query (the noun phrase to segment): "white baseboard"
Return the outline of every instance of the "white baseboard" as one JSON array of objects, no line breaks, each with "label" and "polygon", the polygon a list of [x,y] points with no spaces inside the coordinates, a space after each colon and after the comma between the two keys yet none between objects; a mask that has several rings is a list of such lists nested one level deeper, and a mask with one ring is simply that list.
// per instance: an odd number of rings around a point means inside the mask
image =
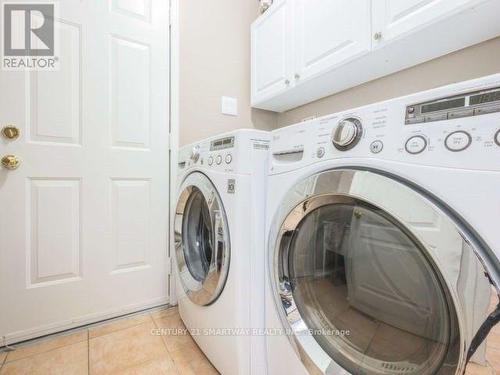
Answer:
[{"label": "white baseboard", "polygon": [[109,319],[162,305],[168,304],[170,299],[166,296],[147,301],[101,312],[86,315],[69,320],[53,323],[30,329],[14,332],[4,336],[0,336],[0,346],[5,345],[10,345],[24,341],[67,330]]}]

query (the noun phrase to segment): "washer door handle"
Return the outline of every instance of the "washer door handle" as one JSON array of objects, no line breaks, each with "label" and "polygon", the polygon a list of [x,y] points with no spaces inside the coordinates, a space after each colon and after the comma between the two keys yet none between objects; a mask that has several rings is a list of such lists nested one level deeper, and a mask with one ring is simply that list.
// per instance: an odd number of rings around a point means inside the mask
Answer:
[{"label": "washer door handle", "polygon": [[222,260],[218,258],[223,254],[223,250],[218,248],[221,246],[224,246],[224,229],[222,223],[222,216],[220,211],[216,210],[214,213],[214,235],[213,244],[214,248],[213,251],[212,264],[218,274],[222,265]]}]

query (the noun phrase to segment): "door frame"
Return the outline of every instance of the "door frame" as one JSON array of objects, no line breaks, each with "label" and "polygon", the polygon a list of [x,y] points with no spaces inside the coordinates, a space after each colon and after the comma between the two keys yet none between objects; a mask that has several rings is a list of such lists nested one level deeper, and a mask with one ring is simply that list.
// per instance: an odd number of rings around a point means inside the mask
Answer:
[{"label": "door frame", "polygon": [[177,202],[177,173],[179,142],[179,131],[180,125],[179,121],[180,105],[180,66],[179,61],[180,57],[179,34],[179,0],[170,0],[170,62],[169,66],[170,72],[170,91],[169,100],[170,109],[169,113],[170,117],[170,135],[169,139],[170,147],[170,161],[169,204],[170,208],[169,221],[169,231],[168,254],[169,263],[168,272],[169,304],[172,306],[177,305],[176,282],[174,275],[175,269],[173,262],[175,255],[174,226],[176,204]]}]

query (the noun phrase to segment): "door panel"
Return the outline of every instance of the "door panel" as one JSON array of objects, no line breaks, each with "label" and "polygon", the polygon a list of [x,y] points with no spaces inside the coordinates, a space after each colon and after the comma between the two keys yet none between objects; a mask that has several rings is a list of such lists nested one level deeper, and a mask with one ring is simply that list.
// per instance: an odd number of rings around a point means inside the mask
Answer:
[{"label": "door panel", "polygon": [[326,71],[338,65],[369,51],[371,47],[370,34],[370,0],[354,1],[342,0],[338,1],[324,0],[298,0],[295,9],[296,41],[295,39],[296,53],[296,80],[304,79]]},{"label": "door panel", "polygon": [[82,121],[81,122],[82,83],[80,53],[81,47],[81,28],[77,25],[68,22],[56,21],[55,28],[60,36],[61,69],[57,72],[31,72],[29,83],[30,103],[29,112],[32,121],[29,128],[31,140],[37,142],[50,142],[79,145],[81,141],[80,137]]},{"label": "door panel", "polygon": [[292,15],[292,4],[290,0],[281,0],[275,2],[262,18],[256,21],[251,30],[252,38],[252,101],[257,102],[265,97],[275,95],[289,86],[290,76],[290,64],[293,58],[292,51],[291,19]]},{"label": "door panel", "polygon": [[[117,36],[111,36],[111,69],[112,73],[111,80],[111,107],[113,131],[113,146],[134,147],[145,149],[149,149],[150,127],[149,117],[150,67],[150,46],[145,44],[127,40]],[[135,72],[131,76],[130,72]]]},{"label": "door panel", "polygon": [[29,251],[28,255],[30,268],[28,286],[39,286],[44,283],[57,281],[66,282],[81,277],[81,222],[80,218],[81,184],[81,179],[61,179],[57,180],[45,179],[30,179],[28,184],[27,199],[29,206],[27,234],[29,246]]},{"label": "door panel", "polygon": [[112,184],[112,221],[113,245],[115,256],[114,268],[113,272],[117,272],[132,271],[141,267],[150,267],[149,255],[150,241],[151,236],[150,231],[151,224],[150,219],[150,195],[151,181],[147,179],[139,179],[135,180],[129,179],[113,179]]},{"label": "door panel", "polygon": [[483,0],[384,0],[373,2],[373,19],[374,25],[373,34],[381,32],[382,38],[375,42],[375,46],[383,44],[399,37],[409,32],[419,28],[424,27],[444,17],[450,16],[454,13],[466,7],[473,6],[485,1]]},{"label": "door panel", "polygon": [[15,171],[0,170],[0,283],[0,297],[3,302],[0,317],[0,335],[11,343],[168,302],[168,176],[169,160],[168,89],[169,83],[168,2],[159,0],[98,2],[60,1],[56,31],[59,35],[60,70],[52,72],[0,72],[0,125],[14,124],[21,129],[21,137],[15,140],[0,139],[0,155],[15,154],[22,160],[21,166]]}]

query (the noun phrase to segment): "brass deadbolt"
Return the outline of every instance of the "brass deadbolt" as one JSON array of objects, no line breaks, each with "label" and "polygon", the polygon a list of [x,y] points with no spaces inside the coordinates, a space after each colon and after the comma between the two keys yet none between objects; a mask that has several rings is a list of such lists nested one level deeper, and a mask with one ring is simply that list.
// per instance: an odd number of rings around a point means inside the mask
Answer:
[{"label": "brass deadbolt", "polygon": [[20,131],[17,127],[9,125],[4,127],[1,132],[3,136],[7,139],[12,140],[17,139],[20,135]]}]

